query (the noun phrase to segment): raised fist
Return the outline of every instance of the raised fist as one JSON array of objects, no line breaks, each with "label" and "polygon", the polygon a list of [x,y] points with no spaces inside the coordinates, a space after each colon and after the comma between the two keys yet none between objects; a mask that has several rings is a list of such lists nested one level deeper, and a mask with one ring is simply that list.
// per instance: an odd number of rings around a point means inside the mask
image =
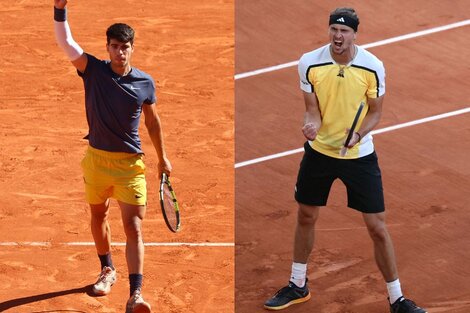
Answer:
[{"label": "raised fist", "polygon": [[58,9],[64,9],[67,3],[67,0],[54,0],[54,6]]}]

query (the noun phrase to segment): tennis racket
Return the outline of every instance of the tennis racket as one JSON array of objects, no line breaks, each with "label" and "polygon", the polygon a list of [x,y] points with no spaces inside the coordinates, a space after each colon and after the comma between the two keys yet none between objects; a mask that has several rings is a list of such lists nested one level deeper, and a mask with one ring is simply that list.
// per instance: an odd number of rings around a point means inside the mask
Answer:
[{"label": "tennis racket", "polygon": [[356,126],[363,109],[364,105],[366,105],[362,101],[357,111],[354,119],[343,146],[340,151],[340,156],[344,157],[347,153],[349,143],[355,131]]},{"label": "tennis racket", "polygon": [[160,198],[160,203],[163,216],[166,224],[170,231],[175,232],[179,232],[181,224],[180,217],[179,207],[174,190],[173,189],[167,174],[163,173],[161,179],[159,192]]}]

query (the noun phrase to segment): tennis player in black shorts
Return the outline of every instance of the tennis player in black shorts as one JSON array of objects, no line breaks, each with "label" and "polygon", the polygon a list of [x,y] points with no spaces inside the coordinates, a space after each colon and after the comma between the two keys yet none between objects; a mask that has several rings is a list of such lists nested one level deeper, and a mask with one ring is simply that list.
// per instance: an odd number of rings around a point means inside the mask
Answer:
[{"label": "tennis player in black shorts", "polygon": [[[303,55],[299,62],[300,86],[303,92],[306,110],[302,132],[308,140],[305,144],[305,152],[301,163],[295,190],[295,198],[299,205],[297,225],[295,233],[293,264],[289,284],[278,291],[273,297],[266,301],[264,307],[270,310],[281,310],[293,304],[304,302],[311,299],[307,284],[307,268],[308,258],[313,248],[315,226],[321,207],[326,205],[331,186],[336,179],[340,179],[345,185],[347,190],[348,206],[362,213],[369,234],[373,242],[376,262],[386,282],[390,312],[395,313],[423,313],[427,312],[412,301],[403,297],[397,270],[393,245],[385,223],[384,200],[381,173],[370,132],[379,123],[385,91],[385,72],[382,62],[372,54],[359,46],[355,45],[359,19],[353,8],[339,8],[330,13],[329,26],[329,44]],[[343,154],[346,135],[358,111],[360,116],[353,132],[345,154]],[[365,104],[364,110],[359,110],[361,103]]]}]

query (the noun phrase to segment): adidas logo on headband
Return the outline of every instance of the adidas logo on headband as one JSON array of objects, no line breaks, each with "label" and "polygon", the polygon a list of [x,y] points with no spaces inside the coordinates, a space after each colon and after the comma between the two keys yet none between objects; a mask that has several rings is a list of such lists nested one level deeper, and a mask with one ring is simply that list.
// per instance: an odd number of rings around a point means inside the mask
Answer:
[{"label": "adidas logo on headband", "polygon": [[357,30],[359,23],[358,19],[342,14],[333,14],[335,15],[331,15],[330,14],[329,25],[334,24],[340,24],[345,25],[351,27],[354,31],[358,31]]}]

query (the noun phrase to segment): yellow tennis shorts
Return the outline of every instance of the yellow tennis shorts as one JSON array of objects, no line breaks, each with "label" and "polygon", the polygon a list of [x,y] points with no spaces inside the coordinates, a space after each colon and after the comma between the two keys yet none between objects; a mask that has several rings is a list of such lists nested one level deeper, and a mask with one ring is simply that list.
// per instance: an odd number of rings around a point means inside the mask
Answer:
[{"label": "yellow tennis shorts", "polygon": [[111,152],[100,150],[89,146],[81,163],[85,185],[86,201],[90,204],[99,204],[103,203],[109,198],[113,198],[125,203],[135,205],[145,205],[147,200],[147,196],[145,174],[145,167],[142,154],[138,154],[119,152]]}]

